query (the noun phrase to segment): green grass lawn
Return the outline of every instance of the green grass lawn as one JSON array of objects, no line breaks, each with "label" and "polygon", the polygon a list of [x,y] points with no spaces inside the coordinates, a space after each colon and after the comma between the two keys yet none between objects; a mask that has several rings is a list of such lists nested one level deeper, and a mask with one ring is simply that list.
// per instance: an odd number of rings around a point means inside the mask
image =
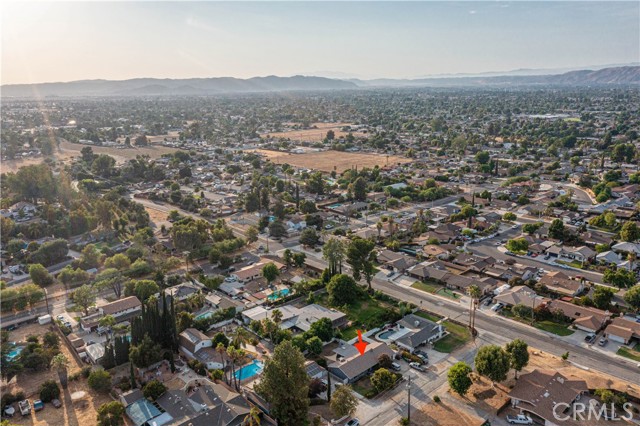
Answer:
[{"label": "green grass lawn", "polygon": [[450,334],[434,343],[434,349],[439,352],[446,353],[450,353],[467,343],[471,338],[471,334],[468,328],[462,325],[450,322],[451,321],[444,321],[443,325]]},{"label": "green grass lawn", "polygon": [[445,288],[442,288],[436,292],[439,295],[447,297],[453,299],[459,299],[461,296],[459,294],[455,293],[449,289]]},{"label": "green grass lawn", "polygon": [[538,321],[534,323],[534,326],[539,329],[545,331],[561,336],[566,336],[571,335],[575,332],[569,329],[566,325],[560,324],[548,320],[546,321]]},{"label": "green grass lawn", "polygon": [[[344,312],[352,323],[352,325],[342,331],[344,340],[349,340],[357,336],[357,329],[364,331],[383,325],[385,323],[382,319],[392,306],[384,302],[369,297],[365,299],[358,300],[347,308]],[[317,303],[326,307],[329,307],[327,294],[318,297]]]},{"label": "green grass lawn", "polygon": [[640,362],[640,351],[636,350],[637,346],[633,349],[630,349],[626,347],[622,346],[621,346],[617,352],[618,355]]},{"label": "green grass lawn", "polygon": [[416,311],[415,315],[416,315],[434,322],[437,322],[442,318],[438,316],[424,311]]},{"label": "green grass lawn", "polygon": [[574,268],[583,269],[587,269],[589,268],[584,268],[582,267],[582,263],[574,260],[574,261],[567,262],[567,261],[556,260],[556,263],[563,264],[570,266]]},{"label": "green grass lawn", "polygon": [[439,290],[443,289],[443,286],[430,282],[422,282],[418,281],[411,285],[412,288],[415,288],[429,293],[434,294]]}]

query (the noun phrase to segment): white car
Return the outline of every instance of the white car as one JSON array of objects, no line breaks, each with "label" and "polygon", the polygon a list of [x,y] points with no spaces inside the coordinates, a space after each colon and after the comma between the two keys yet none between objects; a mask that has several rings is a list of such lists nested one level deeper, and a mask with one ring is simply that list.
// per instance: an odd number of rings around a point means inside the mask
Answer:
[{"label": "white car", "polygon": [[520,414],[515,416],[508,415],[507,418],[507,422],[511,424],[520,424],[529,425],[533,424],[533,419],[532,421],[531,417],[524,415]]},{"label": "white car", "polygon": [[409,363],[409,365],[410,367],[419,371],[424,372],[426,371],[426,368],[422,365],[416,362],[413,362]]},{"label": "white car", "polygon": [[518,229],[520,225],[518,224],[516,224],[512,226],[511,229]]},{"label": "white car", "polygon": [[495,312],[496,312],[503,308],[505,306],[501,303],[497,303],[490,309]]}]

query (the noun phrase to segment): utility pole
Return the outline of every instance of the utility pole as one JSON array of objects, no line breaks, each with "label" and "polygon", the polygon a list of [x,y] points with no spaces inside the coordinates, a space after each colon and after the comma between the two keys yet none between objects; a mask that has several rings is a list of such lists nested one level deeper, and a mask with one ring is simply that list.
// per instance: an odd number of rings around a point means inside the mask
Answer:
[{"label": "utility pole", "polygon": [[45,298],[46,306],[47,310],[47,314],[50,314],[50,309],[48,299],[48,292],[46,288],[44,288]]},{"label": "utility pole", "polygon": [[411,400],[410,396],[411,384],[411,377],[409,373],[408,380],[407,388],[408,396],[408,403],[407,420],[407,424],[410,425],[411,423],[410,414],[411,416]]}]

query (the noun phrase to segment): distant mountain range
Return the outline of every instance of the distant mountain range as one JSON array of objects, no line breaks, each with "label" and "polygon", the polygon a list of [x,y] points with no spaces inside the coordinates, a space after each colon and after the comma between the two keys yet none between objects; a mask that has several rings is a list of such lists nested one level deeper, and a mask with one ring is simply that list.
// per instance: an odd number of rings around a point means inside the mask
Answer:
[{"label": "distant mountain range", "polygon": [[23,98],[41,97],[114,96],[198,95],[209,95],[214,94],[289,91],[339,90],[378,87],[507,87],[538,85],[596,86],[605,85],[640,85],[640,66],[625,66],[591,70],[582,70],[550,75],[523,75],[436,77],[415,79],[376,79],[372,80],[350,79],[346,80],[309,76],[278,77],[274,76],[241,79],[229,77],[213,78],[169,79],[142,78],[118,81],[102,80],[85,80],[61,83],[19,84],[1,86],[1,96]]}]

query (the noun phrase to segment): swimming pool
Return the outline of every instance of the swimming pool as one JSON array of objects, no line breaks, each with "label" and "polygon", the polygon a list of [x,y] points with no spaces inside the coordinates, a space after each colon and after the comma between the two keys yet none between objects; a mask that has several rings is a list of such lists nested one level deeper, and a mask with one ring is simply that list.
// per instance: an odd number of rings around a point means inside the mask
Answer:
[{"label": "swimming pool", "polygon": [[239,380],[243,380],[251,378],[261,373],[265,365],[261,361],[254,360],[252,363],[244,366],[235,372],[234,377]]},{"label": "swimming pool", "polygon": [[279,290],[275,291],[271,294],[268,297],[268,299],[272,301],[280,298],[285,297],[289,294],[290,290],[287,288],[286,288]]},{"label": "swimming pool", "polygon": [[335,204],[328,206],[328,208],[333,209],[341,207],[343,205],[340,203],[336,203],[338,204]]},{"label": "swimming pool", "polygon": [[194,319],[196,320],[200,320],[208,318],[212,316],[214,314],[210,311],[197,315]]},{"label": "swimming pool", "polygon": [[15,348],[8,352],[6,357],[8,361],[12,361],[18,357],[24,348],[25,347],[19,346],[15,347],[13,347]]},{"label": "swimming pool", "polygon": [[391,329],[383,332],[378,335],[379,338],[383,339],[387,339],[391,336],[396,333],[396,330]]}]

